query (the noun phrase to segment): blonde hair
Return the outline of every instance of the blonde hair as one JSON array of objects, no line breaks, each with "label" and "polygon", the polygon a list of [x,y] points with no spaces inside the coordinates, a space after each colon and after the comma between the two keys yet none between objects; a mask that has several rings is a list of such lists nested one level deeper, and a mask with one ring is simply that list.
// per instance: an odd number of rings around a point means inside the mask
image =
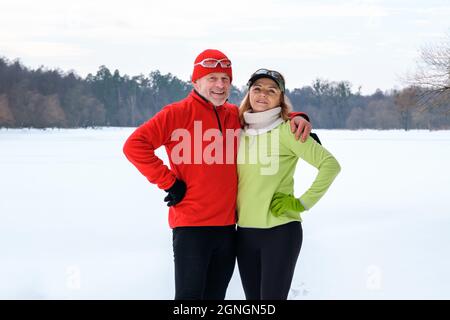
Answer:
[{"label": "blonde hair", "polygon": [[[289,99],[286,95],[281,92],[280,97],[281,116],[282,120],[289,120],[289,113],[293,110],[292,105]],[[239,119],[240,117],[241,126],[244,126],[246,124],[244,118],[244,113],[252,109],[250,102],[249,95],[249,90],[246,94],[239,107]]]}]

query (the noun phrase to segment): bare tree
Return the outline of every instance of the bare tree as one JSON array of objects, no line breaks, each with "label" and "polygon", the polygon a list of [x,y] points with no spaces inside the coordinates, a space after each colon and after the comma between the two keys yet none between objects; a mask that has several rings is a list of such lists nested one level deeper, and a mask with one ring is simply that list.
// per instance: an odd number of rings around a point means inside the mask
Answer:
[{"label": "bare tree", "polygon": [[417,104],[417,99],[418,95],[417,92],[417,88],[412,87],[408,87],[399,92],[396,93],[394,97],[394,103],[399,115],[402,128],[406,131],[410,129],[411,127],[412,114]]},{"label": "bare tree", "polygon": [[422,89],[419,95],[419,105],[427,109],[428,107],[443,106],[448,106],[450,103],[450,31],[443,41],[438,44],[428,45],[422,48],[420,54],[420,58],[417,66],[417,70],[414,76],[409,78],[409,82],[412,86],[421,88]]}]

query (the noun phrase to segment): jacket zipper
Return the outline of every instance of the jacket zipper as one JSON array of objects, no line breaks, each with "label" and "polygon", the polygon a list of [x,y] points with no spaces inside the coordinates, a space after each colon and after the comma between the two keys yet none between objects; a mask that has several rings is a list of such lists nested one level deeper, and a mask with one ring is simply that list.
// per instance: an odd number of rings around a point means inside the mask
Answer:
[{"label": "jacket zipper", "polygon": [[213,106],[215,113],[219,128],[221,135],[223,136],[222,126],[221,125],[219,116],[215,106]]}]

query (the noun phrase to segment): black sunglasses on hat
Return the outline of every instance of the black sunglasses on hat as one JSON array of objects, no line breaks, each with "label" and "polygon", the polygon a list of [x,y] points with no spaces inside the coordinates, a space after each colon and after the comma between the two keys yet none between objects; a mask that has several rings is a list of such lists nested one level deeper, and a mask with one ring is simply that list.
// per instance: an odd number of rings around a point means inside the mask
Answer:
[{"label": "black sunglasses on hat", "polygon": [[252,86],[256,80],[263,78],[268,78],[276,82],[278,86],[283,93],[285,92],[285,81],[283,77],[279,72],[262,68],[254,72],[248,81],[247,85],[249,89]]}]

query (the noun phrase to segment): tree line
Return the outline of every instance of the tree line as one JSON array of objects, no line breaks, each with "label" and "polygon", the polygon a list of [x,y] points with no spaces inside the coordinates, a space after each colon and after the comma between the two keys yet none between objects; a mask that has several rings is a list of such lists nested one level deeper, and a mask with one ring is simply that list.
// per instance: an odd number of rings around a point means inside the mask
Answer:
[{"label": "tree line", "polygon": [[[171,74],[162,74],[157,70],[145,75],[132,76],[122,75],[116,69],[113,73],[105,66],[100,66],[96,74],[88,74],[84,79],[72,71],[51,70],[43,67],[34,70],[23,66],[19,60],[11,62],[4,58],[0,58],[0,127],[18,128],[29,127],[41,128],[54,127],[64,128],[110,126],[137,126],[149,119],[165,105],[183,98],[192,90],[192,83],[184,81]],[[344,129],[450,129],[450,102],[447,98],[438,108],[426,104],[427,90],[414,85],[401,90],[377,91],[370,95],[362,95],[358,89],[355,93],[348,81],[335,82],[316,78],[310,86],[286,90],[295,110],[308,113],[315,128]],[[231,91],[230,102],[239,104],[245,94],[245,88],[239,89],[233,86]]]}]

